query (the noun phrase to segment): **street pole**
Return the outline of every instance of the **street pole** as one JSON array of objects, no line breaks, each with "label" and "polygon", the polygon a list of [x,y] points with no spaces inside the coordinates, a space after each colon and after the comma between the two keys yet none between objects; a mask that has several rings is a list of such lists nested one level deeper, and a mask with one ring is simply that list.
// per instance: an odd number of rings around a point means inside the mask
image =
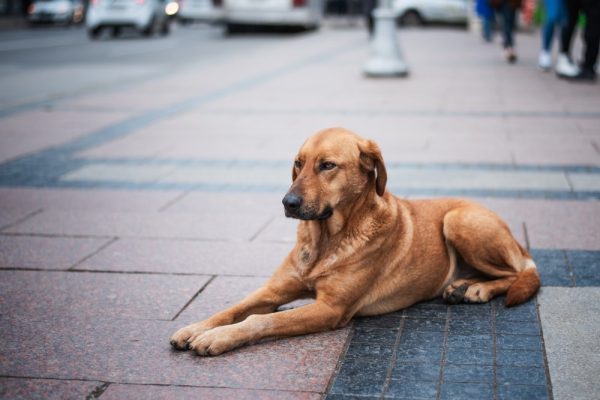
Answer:
[{"label": "street pole", "polygon": [[408,67],[404,61],[397,41],[396,24],[396,17],[391,7],[390,0],[378,0],[378,6],[373,12],[373,16],[375,20],[374,33],[371,45],[371,53],[369,58],[363,67],[363,71],[367,76],[372,77],[406,76],[409,72]]}]

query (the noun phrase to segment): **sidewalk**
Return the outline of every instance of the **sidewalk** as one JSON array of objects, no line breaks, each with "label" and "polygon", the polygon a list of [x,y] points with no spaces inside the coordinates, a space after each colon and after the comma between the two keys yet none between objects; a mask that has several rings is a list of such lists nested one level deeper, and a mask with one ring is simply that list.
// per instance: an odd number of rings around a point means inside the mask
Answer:
[{"label": "sidewalk", "polygon": [[[499,48],[462,31],[430,29],[401,31],[401,43],[412,72],[408,79],[364,79],[359,72],[369,52],[364,31],[326,28],[316,33],[285,38],[253,52],[219,59],[209,66],[189,68],[121,90],[100,91],[52,102],[51,107],[22,107],[0,117],[0,398],[65,398],[340,399],[344,398],[521,399],[596,399],[600,393],[600,199],[600,86],[570,84],[535,69],[538,36],[518,36],[520,62],[510,67],[501,60]],[[293,245],[296,222],[284,218],[280,201],[290,182],[290,169],[295,152],[309,134],[328,126],[343,126],[378,141],[388,166],[388,189],[401,196],[469,196],[502,214],[521,243],[531,249],[542,276],[543,287],[536,299],[513,309],[505,309],[500,298],[487,304],[448,306],[437,300],[381,317],[358,319],[344,329],[248,346],[212,359],[170,350],[168,337],[177,329],[235,303],[266,280]]]}]

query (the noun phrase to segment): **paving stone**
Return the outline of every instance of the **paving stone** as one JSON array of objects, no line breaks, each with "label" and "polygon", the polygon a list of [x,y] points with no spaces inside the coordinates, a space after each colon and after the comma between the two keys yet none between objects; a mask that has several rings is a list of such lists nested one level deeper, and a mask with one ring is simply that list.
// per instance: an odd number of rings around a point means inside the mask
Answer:
[{"label": "paving stone", "polygon": [[354,323],[357,328],[363,326],[371,328],[388,328],[395,329],[399,328],[402,318],[402,312],[394,312],[377,316],[367,317],[358,317],[354,318]]},{"label": "paving stone", "polygon": [[370,343],[358,342],[352,341],[350,345],[347,350],[346,357],[355,358],[369,357],[378,356],[391,356],[393,348],[393,343]]},{"label": "paving stone", "polygon": [[285,193],[245,193],[241,196],[240,193],[214,193],[190,192],[169,206],[164,212],[169,213],[208,213],[223,214],[231,212],[233,210],[239,211],[240,210],[250,214],[257,214],[276,217],[283,217],[284,211],[282,203],[282,199]]},{"label": "paving stone", "polygon": [[24,207],[10,207],[0,202],[1,205],[0,210],[0,230],[5,228],[17,222],[26,218],[34,213],[39,210],[35,208],[23,206]]},{"label": "paving stone", "polygon": [[354,330],[352,338],[352,342],[369,343],[378,343],[393,346],[395,343],[398,333],[398,329],[373,328],[362,326],[357,326]]},{"label": "paving stone", "polygon": [[429,331],[413,330],[405,330],[403,329],[399,343],[400,347],[408,347],[429,346],[433,348],[438,348],[442,346],[444,342],[444,332]]},{"label": "paving stone", "polygon": [[539,335],[540,331],[540,327],[538,322],[511,321],[502,319],[496,321],[496,332],[499,333],[515,334],[526,335]]},{"label": "paving stone", "polygon": [[491,321],[488,319],[477,319],[469,320],[451,319],[449,329],[451,334],[464,334],[468,333],[483,334],[490,334],[492,329],[491,325]]},{"label": "paving stone", "polygon": [[426,381],[437,382],[440,378],[440,363],[396,363],[392,371],[391,379],[404,382],[413,381]]},{"label": "paving stone", "polygon": [[443,378],[444,382],[460,382],[464,383],[469,382],[477,382],[486,383],[493,382],[494,376],[493,366],[487,365],[479,365],[475,364],[471,365],[446,364],[444,368],[444,374]]},{"label": "paving stone", "polygon": [[450,309],[451,313],[453,319],[466,319],[473,318],[477,319],[482,317],[487,319],[491,314],[491,308],[489,303],[484,303],[480,304],[458,304],[447,307]]},{"label": "paving stone", "polygon": [[600,181],[599,177],[595,174],[581,173],[569,173],[568,177],[573,186],[574,191],[600,191]]},{"label": "paving stone", "polygon": [[569,270],[565,253],[563,250],[547,249],[532,249],[531,254],[536,264],[540,277],[543,286],[572,286],[573,282],[572,274]]},{"label": "paving stone", "polygon": [[269,225],[257,236],[256,240],[260,241],[279,242],[285,242],[292,243],[296,241],[296,236],[298,221],[294,219],[282,217],[277,217],[269,223]]},{"label": "paving stone", "polygon": [[441,399],[446,400],[468,400],[476,398],[483,399],[493,399],[493,388],[491,384],[483,383],[466,383],[444,382],[441,389]]},{"label": "paving stone", "polygon": [[102,384],[100,382],[88,381],[53,380],[49,379],[14,378],[0,377],[0,399],[32,399],[57,400],[81,398],[85,398],[98,386]]},{"label": "paving stone", "polygon": [[493,365],[493,356],[491,348],[449,348],[447,353],[446,358],[449,363],[458,364],[468,364]]},{"label": "paving stone", "polygon": [[544,365],[543,355],[542,355],[541,351],[525,350],[499,349],[498,348],[496,356],[496,361],[498,365],[530,366],[540,367]]},{"label": "paving stone", "polygon": [[120,190],[93,189],[87,188],[85,190],[77,189],[24,188],[0,188],[0,203],[8,207],[27,207],[33,209],[58,210],[71,211],[75,210],[116,211],[155,211],[182,195],[178,192],[167,192]]},{"label": "paving stone", "polygon": [[46,315],[60,316],[75,316],[93,318],[100,316],[127,318],[172,319],[186,303],[209,279],[205,276],[191,277],[184,276],[136,275],[37,271],[0,271],[0,299],[0,313],[7,315],[24,315],[30,317],[38,317]]},{"label": "paving stone", "polygon": [[119,239],[78,266],[78,269],[110,271],[133,271],[230,275],[269,276],[279,267],[293,246],[287,243],[197,241],[140,239]]},{"label": "paving stone", "polygon": [[170,173],[175,170],[175,166],[161,165],[156,166],[140,165],[109,165],[97,164],[95,165],[86,165],[61,176],[59,180],[69,182],[76,182],[80,181],[87,182],[103,181],[108,182],[145,183],[156,182]]},{"label": "paving stone", "polygon": [[536,350],[538,351],[542,349],[541,336],[535,336],[515,334],[496,334],[496,344],[497,348],[502,349],[511,349],[532,350]]},{"label": "paving stone", "polygon": [[103,213],[48,211],[36,215],[21,223],[6,230],[12,233],[31,233],[54,235],[83,235],[133,237],[168,238],[248,240],[258,233],[267,221],[264,217],[243,214],[215,215],[147,213]]},{"label": "paving stone", "polygon": [[108,243],[109,239],[77,238],[60,238],[17,236],[0,235],[0,268],[28,268],[51,269],[68,269],[84,258]]},{"label": "paving stone", "polygon": [[404,324],[403,331],[430,331],[437,332],[446,330],[446,320],[437,318],[438,319],[406,318]]},{"label": "paving stone", "polygon": [[567,256],[575,276],[576,286],[600,286],[600,251],[568,251]]},{"label": "paving stone", "polygon": [[172,351],[168,342],[170,336],[180,325],[176,322],[167,321],[99,318],[87,319],[50,316],[39,319],[19,315],[13,316],[1,315],[0,320],[0,335],[3,339],[0,345],[0,373],[25,376],[50,377],[61,379],[82,379],[131,384],[146,384],[215,387],[293,391],[322,393],[326,389],[349,331],[345,329],[293,338],[271,341],[241,348],[218,357],[199,357],[187,352]]},{"label": "paving stone", "polygon": [[455,334],[454,332],[450,332],[448,339],[448,348],[491,348],[493,340],[491,334]]},{"label": "paving stone", "polygon": [[405,381],[392,379],[384,396],[385,398],[402,399],[435,399],[437,392],[437,382],[415,381]]},{"label": "paving stone", "polygon": [[499,386],[504,385],[522,384],[525,385],[545,385],[546,381],[544,368],[540,367],[520,367],[512,365],[510,366],[498,366],[496,370],[496,378]]},{"label": "paving stone", "polygon": [[331,388],[330,393],[336,394],[370,396],[379,396],[383,389],[389,363],[381,362],[381,358],[374,360],[369,360],[369,358],[356,358],[349,357],[344,363]]},{"label": "paving stone", "polygon": [[540,314],[544,335],[544,342],[554,398],[595,399],[600,391],[600,383],[597,378],[600,367],[600,353],[591,349],[597,349],[600,342],[600,335],[598,329],[600,325],[600,288],[584,287],[580,288],[547,288],[537,297],[540,305]]},{"label": "paving stone", "polygon": [[548,394],[546,386],[526,385],[508,385],[506,386],[498,386],[498,400],[528,400],[532,399],[541,400],[549,399],[550,398]]},{"label": "paving stone", "polygon": [[282,399],[299,400],[319,399],[321,395],[317,393],[267,390],[237,389],[209,387],[193,387],[171,386],[111,384],[106,391],[102,394],[101,398],[105,400],[137,399],[158,400],[183,400],[193,398],[207,400],[231,399],[242,400],[278,400]]},{"label": "paving stone", "polygon": [[537,308],[535,300],[530,300],[524,303],[510,308],[503,306],[496,306],[495,311],[496,325],[501,321],[503,322],[516,321],[535,322],[537,323],[538,319],[538,315]]},{"label": "paving stone", "polygon": [[425,363],[433,363],[441,361],[442,357],[441,351],[441,347],[438,348],[434,347],[430,347],[424,344],[424,345],[417,347],[399,347],[397,354],[397,358],[398,362]]},{"label": "paving stone", "polygon": [[413,306],[404,310],[404,315],[409,318],[422,318],[431,319],[446,318],[447,314],[448,307],[444,305],[429,305],[429,307],[424,307],[419,305]]}]

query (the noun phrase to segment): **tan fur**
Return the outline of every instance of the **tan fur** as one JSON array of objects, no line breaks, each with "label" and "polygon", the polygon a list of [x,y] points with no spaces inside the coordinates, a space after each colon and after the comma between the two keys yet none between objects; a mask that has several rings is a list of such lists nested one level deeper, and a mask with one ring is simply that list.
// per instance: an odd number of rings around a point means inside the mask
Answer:
[{"label": "tan fur", "polygon": [[[515,240],[506,224],[493,212],[473,202],[459,199],[409,200],[400,199],[385,191],[387,173],[381,152],[376,144],[341,128],[333,128],[318,133],[308,139],[301,148],[292,171],[293,184],[287,194],[302,197],[302,205],[296,210],[285,209],[292,216],[300,218],[295,246],[268,282],[238,304],[203,321],[180,329],[171,338],[171,344],[178,349],[190,348],[200,355],[217,355],[241,345],[267,338],[296,335],[343,327],[355,315],[375,315],[390,312],[442,295],[449,301],[484,302],[508,291],[507,305],[516,305],[533,296],[541,284],[534,265],[527,253]],[[277,307],[296,299],[314,297],[314,303],[290,310],[274,313]],[[472,267],[464,271],[457,262],[457,254]]]}]

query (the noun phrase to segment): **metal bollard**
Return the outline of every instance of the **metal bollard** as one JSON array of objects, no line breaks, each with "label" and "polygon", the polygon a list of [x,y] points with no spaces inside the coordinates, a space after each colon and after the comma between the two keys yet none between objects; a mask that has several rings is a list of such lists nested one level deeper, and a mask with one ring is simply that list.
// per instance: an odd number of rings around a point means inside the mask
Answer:
[{"label": "metal bollard", "polygon": [[399,76],[406,76],[409,71],[407,64],[404,61],[397,40],[395,15],[391,8],[389,0],[379,0],[377,8],[372,12],[375,20],[374,33],[371,45],[371,53],[369,58],[362,69],[365,75],[372,77]]}]

